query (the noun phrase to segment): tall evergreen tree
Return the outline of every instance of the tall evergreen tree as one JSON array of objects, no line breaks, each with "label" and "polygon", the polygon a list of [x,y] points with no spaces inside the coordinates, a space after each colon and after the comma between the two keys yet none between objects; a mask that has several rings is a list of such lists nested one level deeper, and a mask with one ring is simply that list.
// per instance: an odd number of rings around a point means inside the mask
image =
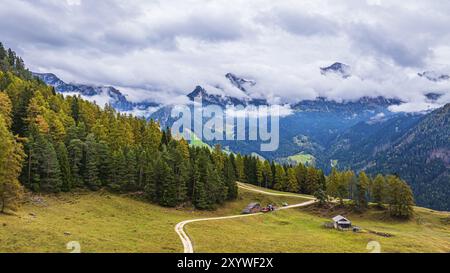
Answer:
[{"label": "tall evergreen tree", "polygon": [[53,145],[50,141],[43,139],[45,138],[40,137],[39,140],[38,145],[42,145],[42,153],[39,157],[40,171],[39,169],[41,179],[40,182],[40,190],[48,192],[57,192],[61,191],[62,187],[61,169],[59,164],[57,155]]},{"label": "tall evergreen tree", "polygon": [[383,207],[383,203],[385,198],[386,188],[386,182],[384,177],[380,174],[375,177],[371,191],[372,191],[372,201],[376,203],[380,208]]},{"label": "tall evergreen tree", "polygon": [[62,183],[61,188],[62,191],[68,192],[72,189],[73,185],[72,186],[73,181],[70,165],[68,153],[67,149],[64,143],[63,142],[59,142],[56,146],[56,152],[61,172]]},{"label": "tall evergreen tree", "polygon": [[97,143],[93,134],[89,134],[86,139],[84,147],[84,181],[87,187],[88,187],[92,190],[97,190],[100,188],[101,184],[99,177],[98,165]]},{"label": "tall evergreen tree", "polygon": [[111,174],[113,173],[112,166],[112,155],[108,145],[105,141],[100,141],[97,146],[97,155],[98,163],[97,167],[98,171],[98,177],[100,181],[102,186],[106,186],[110,184],[111,182]]},{"label": "tall evergreen tree", "polygon": [[367,208],[368,202],[368,191],[370,182],[368,177],[365,172],[361,172],[358,177],[357,190],[357,199],[355,200],[356,206],[359,210],[363,210]]},{"label": "tall evergreen tree", "polygon": [[74,187],[82,187],[84,184],[82,172],[83,170],[82,159],[83,161],[83,153],[84,143],[79,139],[72,139],[69,143],[68,149],[72,178],[72,183]]},{"label": "tall evergreen tree", "polygon": [[281,191],[285,190],[286,186],[285,170],[284,169],[281,165],[276,165],[274,179],[274,189],[277,190]]},{"label": "tall evergreen tree", "polygon": [[296,177],[296,173],[294,169],[289,167],[286,173],[287,185],[286,184],[287,190],[288,192],[292,192],[295,193],[299,192],[299,185]]},{"label": "tall evergreen tree", "polygon": [[227,199],[229,200],[233,200],[237,198],[238,192],[238,188],[236,182],[235,171],[234,167],[230,158],[226,157],[225,159],[224,170],[224,176],[226,185],[228,190]]},{"label": "tall evergreen tree", "polygon": [[271,166],[269,161],[267,160],[266,160],[263,165],[263,173],[264,187],[268,188],[271,187],[272,183],[272,180],[273,176]]},{"label": "tall evergreen tree", "polygon": [[244,161],[243,157],[239,154],[238,154],[235,161],[236,169],[236,176],[238,180],[238,181],[242,182],[246,182],[245,171],[244,165]]}]

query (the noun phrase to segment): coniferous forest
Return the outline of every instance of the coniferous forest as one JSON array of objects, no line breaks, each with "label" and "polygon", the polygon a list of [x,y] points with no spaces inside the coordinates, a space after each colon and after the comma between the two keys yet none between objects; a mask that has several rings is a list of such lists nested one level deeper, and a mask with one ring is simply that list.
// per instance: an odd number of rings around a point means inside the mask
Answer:
[{"label": "coniferous forest", "polygon": [[148,201],[169,207],[191,205],[198,209],[213,209],[227,201],[237,198],[238,187],[236,180],[276,190],[314,195],[322,204],[329,201],[329,196],[343,202],[349,198],[358,210],[364,210],[371,201],[382,207],[387,204],[390,214],[399,217],[411,217],[414,200],[410,187],[397,176],[383,176],[369,177],[363,172],[356,174],[351,171],[338,172],[335,168],[327,178],[322,170],[300,164],[295,166],[278,164],[252,156],[246,156],[224,153],[219,145],[214,149],[190,147],[187,141],[174,139],[169,130],[161,130],[157,122],[118,113],[109,105],[102,107],[75,96],[63,96],[33,76],[26,68],[22,59],[10,49],[6,50],[0,43],[0,210],[15,209],[25,189],[35,192],[53,193],[68,192],[83,188],[94,191],[105,189],[116,192],[140,192]]}]

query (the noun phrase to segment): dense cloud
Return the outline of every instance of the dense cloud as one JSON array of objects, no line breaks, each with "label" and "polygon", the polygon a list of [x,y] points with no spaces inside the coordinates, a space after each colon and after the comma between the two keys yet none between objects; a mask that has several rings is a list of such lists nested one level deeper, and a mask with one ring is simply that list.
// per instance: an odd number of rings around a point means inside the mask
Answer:
[{"label": "dense cloud", "polygon": [[[432,82],[417,76],[417,72],[432,70],[450,74],[450,34],[448,27],[450,20],[450,2],[443,0],[426,1],[416,0],[409,1],[379,0],[332,0],[312,1],[185,0],[180,1],[116,0],[28,0],[14,1],[0,0],[0,40],[18,52],[32,69],[38,72],[53,72],[65,80],[83,83],[106,84],[122,87],[133,99],[150,98],[164,102],[183,97],[197,85],[222,86],[228,94],[235,92],[223,76],[228,72],[255,79],[258,83],[250,92],[254,96],[267,98],[274,102],[284,102],[325,96],[335,99],[353,99],[363,96],[381,95],[399,98],[409,102],[408,110],[428,107],[423,94],[432,91],[445,94],[438,103],[449,102],[450,82]],[[336,76],[321,76],[319,69],[337,61],[349,64],[352,68],[353,77],[345,80]]]}]

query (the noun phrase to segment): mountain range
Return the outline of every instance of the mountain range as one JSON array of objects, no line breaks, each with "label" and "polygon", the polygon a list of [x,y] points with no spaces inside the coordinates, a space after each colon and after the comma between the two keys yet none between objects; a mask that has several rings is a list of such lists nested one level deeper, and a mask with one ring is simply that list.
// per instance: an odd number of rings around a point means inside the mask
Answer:
[{"label": "mountain range", "polygon": [[111,86],[99,86],[64,82],[54,74],[50,73],[32,73],[33,76],[38,78],[50,86],[54,87],[55,91],[64,94],[75,95],[79,95],[88,100],[100,103],[102,102],[107,103],[119,111],[123,112],[132,111],[136,109],[141,110],[145,110],[151,107],[158,107],[159,104],[152,102],[145,101],[139,102],[132,102],[127,99],[126,96],[117,89]]}]

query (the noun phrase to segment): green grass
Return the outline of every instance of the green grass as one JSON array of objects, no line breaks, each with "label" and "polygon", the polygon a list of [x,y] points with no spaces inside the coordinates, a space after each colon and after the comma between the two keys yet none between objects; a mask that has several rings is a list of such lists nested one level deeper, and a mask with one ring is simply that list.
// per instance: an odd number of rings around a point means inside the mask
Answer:
[{"label": "green grass", "polygon": [[[444,220],[450,217],[449,213],[436,212],[421,208],[416,208],[416,218],[410,221],[395,221],[385,217],[385,211],[371,210],[365,214],[345,214],[354,224],[366,229],[362,233],[344,232],[322,228],[324,222],[330,221],[331,215],[336,216],[339,212],[331,213],[327,215],[321,215],[310,209],[298,209],[279,211],[265,215],[238,219],[193,223],[187,226],[187,231],[193,239],[194,247],[197,252],[249,252],[253,253],[266,252],[295,252],[304,253],[308,252],[319,253],[324,252],[328,253],[339,252],[370,252],[366,248],[369,241],[376,241],[380,243],[382,252],[450,252],[450,225]],[[372,231],[388,233],[394,236],[387,238],[365,231],[368,229]]]},{"label": "green grass", "polygon": [[191,147],[208,148],[209,150],[213,150],[213,148],[209,145],[201,140],[196,134],[192,133],[191,132],[191,136],[190,145]]},{"label": "green grass", "polygon": [[295,161],[293,162],[304,164],[310,164],[314,165],[315,163],[315,158],[313,155],[300,153],[289,157],[288,156],[288,160]]},{"label": "green grass", "polygon": [[[66,244],[71,241],[80,241],[82,252],[182,252],[182,244],[174,230],[174,226],[181,221],[189,219],[232,215],[241,213],[242,209],[246,207],[249,202],[256,201],[264,205],[271,203],[279,205],[283,202],[302,202],[297,198],[264,196],[240,189],[239,198],[235,201],[227,203],[216,211],[197,211],[190,209],[176,209],[166,208],[133,199],[129,197],[102,192],[97,193],[87,192],[72,194],[42,195],[43,203],[38,203],[29,201],[24,204],[16,215],[0,215],[0,252],[4,253],[17,252],[70,252],[66,248]],[[67,231],[71,235],[64,235]]]},{"label": "green grass", "polygon": [[[130,197],[103,192],[83,192],[74,194],[42,195],[43,202],[33,202],[29,198],[16,215],[0,215],[0,252],[70,252],[66,248],[66,244],[71,241],[80,241],[82,252],[182,252],[182,245],[173,227],[182,220],[240,214],[241,210],[250,202],[256,201],[264,205],[271,203],[279,205],[283,202],[291,204],[299,203],[307,199],[294,197],[263,195],[240,189],[239,199],[227,203],[216,211],[197,211],[190,209],[177,209],[165,208],[137,200]],[[367,252],[366,245],[370,240],[380,241],[383,252],[450,252],[450,214],[417,207],[415,219],[406,222],[389,220],[382,211],[372,210],[363,215],[343,212],[338,210],[333,212],[305,208],[279,211],[273,213],[238,219],[200,222],[188,224],[186,229],[194,244],[195,252]],[[370,233],[341,232],[322,228],[322,224],[335,214],[342,214],[349,217],[355,224],[367,229],[391,234],[395,237],[386,238]]]}]

